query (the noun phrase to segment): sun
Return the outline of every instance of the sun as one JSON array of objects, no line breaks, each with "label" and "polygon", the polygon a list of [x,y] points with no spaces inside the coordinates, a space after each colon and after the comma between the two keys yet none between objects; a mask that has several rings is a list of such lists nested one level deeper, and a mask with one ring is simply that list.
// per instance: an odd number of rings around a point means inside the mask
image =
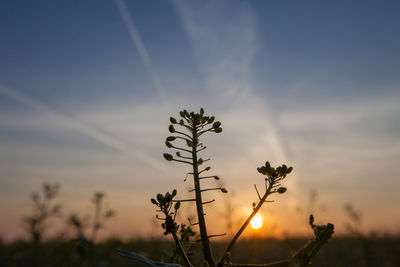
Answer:
[{"label": "sun", "polygon": [[257,215],[255,215],[251,221],[250,223],[253,229],[257,229],[261,227],[263,223],[261,217]]}]

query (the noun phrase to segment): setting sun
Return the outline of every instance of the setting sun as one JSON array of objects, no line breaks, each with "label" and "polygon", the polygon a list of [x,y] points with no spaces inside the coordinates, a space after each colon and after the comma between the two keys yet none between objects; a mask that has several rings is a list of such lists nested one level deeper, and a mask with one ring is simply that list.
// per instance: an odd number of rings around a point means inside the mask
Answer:
[{"label": "setting sun", "polygon": [[253,229],[257,229],[261,227],[263,223],[261,217],[257,215],[255,215],[251,221],[250,223]]}]

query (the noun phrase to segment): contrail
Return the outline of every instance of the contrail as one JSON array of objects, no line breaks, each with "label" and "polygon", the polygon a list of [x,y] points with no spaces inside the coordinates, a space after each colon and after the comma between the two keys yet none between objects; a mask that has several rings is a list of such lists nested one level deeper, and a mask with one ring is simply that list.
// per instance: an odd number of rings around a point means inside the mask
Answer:
[{"label": "contrail", "polygon": [[163,86],[157,74],[154,70],[151,59],[137,27],[133,20],[129,10],[124,0],[115,0],[118,9],[123,21],[127,28],[129,34],[145,66],[149,72],[153,83],[161,99],[165,102],[167,102],[167,95]]},{"label": "contrail", "polygon": [[0,84],[0,93],[9,97],[31,108],[50,116],[63,126],[68,128],[73,129],[78,132],[82,133],[91,138],[118,151],[133,157],[157,169],[161,169],[161,163],[150,156],[140,151],[130,148],[129,145],[109,135],[102,132],[79,121],[63,114],[30,97],[15,89],[4,85]]}]

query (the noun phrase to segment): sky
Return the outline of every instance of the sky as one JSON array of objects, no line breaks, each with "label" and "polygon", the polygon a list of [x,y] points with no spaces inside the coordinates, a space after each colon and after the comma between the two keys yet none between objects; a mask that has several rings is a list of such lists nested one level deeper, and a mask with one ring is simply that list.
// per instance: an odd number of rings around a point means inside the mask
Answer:
[{"label": "sky", "polygon": [[[39,190],[44,182],[60,183],[61,190],[56,202],[63,203],[63,217],[52,219],[46,234],[50,237],[65,229],[65,217],[74,212],[83,216],[92,214],[90,199],[95,191],[105,191],[107,206],[116,210],[116,217],[108,222],[102,236],[116,236],[123,238],[161,236],[162,230],[154,219],[155,209],[149,200],[158,193],[178,189],[178,197],[190,197],[191,181],[183,181],[188,170],[185,166],[164,161],[161,154],[168,151],[164,144],[171,115],[177,117],[181,109],[197,111],[201,108],[222,122],[223,133],[204,137],[207,148],[203,155],[211,157],[212,175],[219,175],[229,194],[211,193],[204,197],[218,200],[206,208],[206,219],[212,235],[225,232],[227,209],[233,206],[234,222],[244,221],[257,197],[254,184],[262,191],[264,178],[255,170],[268,160],[275,166],[285,163],[295,169],[283,183],[289,190],[283,195],[273,196],[275,203],[267,203],[261,211],[265,226],[256,231],[249,229],[247,235],[281,236],[307,233],[307,216],[311,211],[320,223],[334,222],[337,233],[346,233],[346,225],[352,221],[343,207],[349,202],[361,215],[361,232],[400,233],[399,195],[400,183],[400,84],[400,3],[396,1],[264,1],[258,0],[224,1],[130,1],[126,0],[74,1],[44,1],[2,1],[0,7],[0,233],[2,239],[8,241],[27,236],[20,218],[33,212],[29,194]],[[194,207],[186,204],[178,218],[184,223],[187,217],[194,215]]]}]

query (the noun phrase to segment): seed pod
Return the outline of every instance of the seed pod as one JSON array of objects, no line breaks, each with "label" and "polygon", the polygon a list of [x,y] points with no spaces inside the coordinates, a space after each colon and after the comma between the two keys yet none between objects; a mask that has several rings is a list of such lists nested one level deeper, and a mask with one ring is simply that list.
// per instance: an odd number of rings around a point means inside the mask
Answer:
[{"label": "seed pod", "polygon": [[174,124],[178,123],[177,122],[177,120],[175,118],[171,117],[170,118],[170,122]]},{"label": "seed pod", "polygon": [[286,172],[288,175],[293,169],[293,167],[289,167]]},{"label": "seed pod", "polygon": [[177,190],[175,188],[172,192],[172,197],[176,196],[177,192]]},{"label": "seed pod", "polygon": [[213,131],[216,133],[221,133],[222,132],[222,128],[218,128]]},{"label": "seed pod", "polygon": [[209,124],[214,123],[212,122],[216,119],[214,118],[216,117],[212,116],[208,119],[208,123],[211,123]]},{"label": "seed pod", "polygon": [[172,197],[170,193],[168,192],[166,192],[165,196],[165,200],[166,202],[170,202],[172,199]]},{"label": "seed pod", "polygon": [[215,129],[219,128],[219,127],[221,124],[221,122],[217,121],[213,123],[213,128]]},{"label": "seed pod", "polygon": [[175,131],[174,127],[172,126],[174,125],[170,125],[168,129],[169,129],[169,132],[174,133]]},{"label": "seed pod", "polygon": [[155,200],[157,199],[152,198],[151,200],[152,204],[158,205],[157,204],[159,203]]},{"label": "seed pod", "polygon": [[173,160],[173,156],[171,154],[165,153],[163,155],[166,160],[168,161],[172,161]]},{"label": "seed pod", "polygon": [[186,143],[188,147],[193,147],[193,143],[191,141],[187,140],[186,139]]},{"label": "seed pod", "polygon": [[198,165],[201,165],[204,161],[201,157],[198,161]]},{"label": "seed pod", "polygon": [[174,147],[173,146],[170,142],[166,141],[165,144],[168,148]]},{"label": "seed pod", "polygon": [[285,193],[287,190],[287,188],[283,187],[279,187],[281,188],[278,188],[277,192],[281,194]]},{"label": "seed pod", "polygon": [[200,115],[202,116],[204,113],[204,109],[202,107],[200,110]]},{"label": "seed pod", "polygon": [[311,214],[309,217],[309,224],[312,225],[313,225],[314,221],[314,216]]},{"label": "seed pod", "polygon": [[160,193],[157,194],[157,199],[159,203],[165,202],[164,201],[164,196]]},{"label": "seed pod", "polygon": [[181,203],[179,202],[178,202],[174,205],[174,209],[177,210],[180,208]]},{"label": "seed pod", "polygon": [[169,136],[165,139],[168,141],[173,141],[177,138],[174,136]]},{"label": "seed pod", "polygon": [[182,127],[184,124],[184,122],[182,118],[179,122],[179,123]]},{"label": "seed pod", "polygon": [[228,191],[224,188],[222,188],[220,189],[222,193],[228,193]]},{"label": "seed pod", "polygon": [[254,201],[252,204],[253,208],[257,207],[256,206],[256,203]]},{"label": "seed pod", "polygon": [[215,181],[216,180],[220,180],[219,176],[214,176]]}]

